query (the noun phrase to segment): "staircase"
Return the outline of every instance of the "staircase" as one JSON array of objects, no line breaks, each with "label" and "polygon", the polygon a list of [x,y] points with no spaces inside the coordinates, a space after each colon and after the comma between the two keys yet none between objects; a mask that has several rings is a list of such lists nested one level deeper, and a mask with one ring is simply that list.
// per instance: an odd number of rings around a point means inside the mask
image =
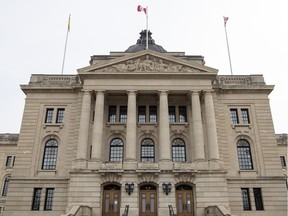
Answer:
[{"label": "staircase", "polygon": [[79,206],[73,206],[70,210],[68,214],[60,215],[63,216],[92,216],[92,211],[91,207],[82,205],[77,205]]},{"label": "staircase", "polygon": [[220,206],[217,205],[213,206],[209,206],[205,208],[205,216],[231,216],[231,214],[224,206]]}]

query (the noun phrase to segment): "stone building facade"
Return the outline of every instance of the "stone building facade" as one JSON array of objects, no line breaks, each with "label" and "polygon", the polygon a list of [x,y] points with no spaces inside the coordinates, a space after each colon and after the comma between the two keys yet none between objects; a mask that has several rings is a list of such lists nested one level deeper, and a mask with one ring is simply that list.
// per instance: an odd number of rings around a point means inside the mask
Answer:
[{"label": "stone building facade", "polygon": [[7,216],[72,215],[104,216],[121,216],[125,211],[125,207],[129,206],[129,215],[150,216],[165,216],[169,214],[169,204],[177,216],[229,215],[287,215],[287,171],[286,167],[287,151],[287,134],[278,135],[276,139],[268,97],[274,87],[266,84],[262,75],[218,75],[217,69],[206,66],[203,56],[191,56],[181,52],[168,52],[156,43],[149,32],[149,49],[144,48],[146,34],[142,32],[137,44],[130,47],[124,52],[112,52],[108,55],[96,55],[91,57],[89,66],[79,69],[77,75],[61,75],[35,74],[31,75],[30,82],[20,86],[26,97],[20,134],[0,134],[0,149],[2,188],[1,208],[6,210],[2,214]]}]

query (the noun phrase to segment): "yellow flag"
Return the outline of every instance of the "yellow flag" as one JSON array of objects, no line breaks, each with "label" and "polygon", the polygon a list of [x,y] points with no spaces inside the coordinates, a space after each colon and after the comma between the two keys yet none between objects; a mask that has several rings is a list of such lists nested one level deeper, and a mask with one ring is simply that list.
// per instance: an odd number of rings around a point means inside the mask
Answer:
[{"label": "yellow flag", "polygon": [[69,15],[68,24],[68,31],[70,31],[70,16],[72,15]]}]

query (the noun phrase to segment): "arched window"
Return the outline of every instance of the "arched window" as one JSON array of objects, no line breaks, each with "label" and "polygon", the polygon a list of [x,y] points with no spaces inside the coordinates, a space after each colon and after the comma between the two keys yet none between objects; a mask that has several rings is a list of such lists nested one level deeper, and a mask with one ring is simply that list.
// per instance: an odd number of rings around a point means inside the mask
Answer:
[{"label": "arched window", "polygon": [[113,161],[120,162],[123,160],[123,141],[121,139],[117,138],[116,138],[112,140],[110,144],[110,156],[109,161]]},{"label": "arched window", "polygon": [[9,182],[9,181],[8,177],[6,177],[3,185],[2,196],[6,197],[8,192]]},{"label": "arched window", "polygon": [[250,145],[248,141],[244,139],[240,139],[237,143],[237,150],[239,165],[240,170],[252,170],[253,168],[253,166],[251,154]]},{"label": "arched window", "polygon": [[186,160],[185,143],[182,139],[178,138],[177,138],[172,141],[172,160],[175,162],[185,162]]},{"label": "arched window", "polygon": [[152,139],[145,138],[147,139],[143,139],[141,143],[141,161],[144,162],[154,162],[155,158],[154,157],[154,143]]},{"label": "arched window", "polygon": [[56,169],[57,155],[58,148],[58,144],[57,140],[53,139],[51,139],[47,141],[45,145],[43,160],[42,169],[45,170],[54,170]]}]

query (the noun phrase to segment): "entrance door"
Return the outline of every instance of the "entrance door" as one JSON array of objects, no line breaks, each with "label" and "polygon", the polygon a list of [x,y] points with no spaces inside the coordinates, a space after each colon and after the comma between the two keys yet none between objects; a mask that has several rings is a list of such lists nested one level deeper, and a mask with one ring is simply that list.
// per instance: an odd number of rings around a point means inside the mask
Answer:
[{"label": "entrance door", "polygon": [[176,200],[177,216],[194,216],[194,207],[193,192],[192,187],[187,185],[181,185],[176,187]]},{"label": "entrance door", "polygon": [[157,216],[157,191],[155,186],[149,185],[145,185],[140,187],[139,204],[140,208],[139,209],[139,216]]},{"label": "entrance door", "polygon": [[104,187],[103,196],[103,216],[119,216],[120,214],[120,187],[115,185],[109,185]]}]

